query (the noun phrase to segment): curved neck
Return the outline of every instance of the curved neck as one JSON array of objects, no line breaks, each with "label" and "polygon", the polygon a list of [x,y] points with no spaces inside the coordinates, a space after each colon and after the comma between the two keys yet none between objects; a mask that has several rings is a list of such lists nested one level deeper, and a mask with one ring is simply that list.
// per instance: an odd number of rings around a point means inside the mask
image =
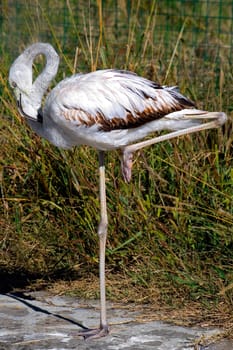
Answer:
[{"label": "curved neck", "polygon": [[32,66],[35,57],[41,54],[46,57],[46,64],[43,70],[33,83],[31,92],[30,97],[34,106],[35,104],[38,109],[41,105],[42,99],[49,86],[52,79],[56,76],[59,64],[59,56],[50,44],[42,43],[37,43],[32,45],[24,52],[27,63]]}]

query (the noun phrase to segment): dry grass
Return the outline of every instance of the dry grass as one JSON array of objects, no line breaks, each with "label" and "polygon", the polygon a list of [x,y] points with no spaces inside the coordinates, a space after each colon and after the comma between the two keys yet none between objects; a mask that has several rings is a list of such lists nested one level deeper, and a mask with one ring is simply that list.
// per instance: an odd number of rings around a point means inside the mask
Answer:
[{"label": "dry grass", "polygon": [[[110,308],[125,308],[140,312],[134,322],[148,322],[157,320],[161,320],[182,326],[216,327],[222,329],[221,333],[224,334],[227,332],[232,336],[230,332],[233,326],[232,309],[222,300],[218,305],[214,304],[205,305],[200,301],[187,300],[180,294],[175,293],[172,304],[168,305],[163,299],[162,294],[168,292],[169,286],[167,286],[167,292],[164,284],[163,290],[158,286],[153,284],[145,288],[140,285],[135,284],[135,281],[127,275],[121,273],[116,275],[109,273],[107,275],[107,294]],[[99,286],[99,281],[96,275],[91,274],[84,278],[76,279],[73,281],[68,281],[60,280],[47,286],[47,290],[53,294],[58,295],[68,295],[77,297],[82,300],[95,300],[99,298],[98,292]]]}]

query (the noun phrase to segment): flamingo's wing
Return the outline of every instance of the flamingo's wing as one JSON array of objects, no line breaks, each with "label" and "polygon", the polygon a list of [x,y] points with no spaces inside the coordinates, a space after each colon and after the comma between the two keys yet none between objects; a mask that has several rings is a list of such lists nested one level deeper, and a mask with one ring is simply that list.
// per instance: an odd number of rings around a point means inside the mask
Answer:
[{"label": "flamingo's wing", "polygon": [[83,125],[87,127],[96,126],[101,130],[106,131],[117,129],[127,129],[141,125],[149,121],[160,118],[172,112],[187,108],[194,107],[193,102],[181,95],[176,87],[163,87],[153,82],[126,71],[110,70],[102,70],[91,73],[76,75],[63,81],[57,85],[50,95],[46,104],[49,113],[52,117],[57,116],[65,123],[70,123],[77,126]]}]

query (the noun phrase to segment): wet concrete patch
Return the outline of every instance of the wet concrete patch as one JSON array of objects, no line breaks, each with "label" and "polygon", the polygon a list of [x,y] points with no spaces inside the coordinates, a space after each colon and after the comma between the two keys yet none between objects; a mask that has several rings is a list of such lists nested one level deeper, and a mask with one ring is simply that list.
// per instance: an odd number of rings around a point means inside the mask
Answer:
[{"label": "wet concrete patch", "polygon": [[[161,350],[194,350],[194,341],[202,335],[211,335],[219,330],[195,328],[180,327],[161,322],[156,321],[145,323],[137,323],[136,320],[140,312],[125,308],[116,308],[109,304],[108,311],[109,319],[111,326],[111,331],[108,337],[90,341],[85,341],[77,335],[82,324],[89,327],[97,327],[99,320],[99,316],[98,303],[92,302],[88,303],[77,302],[77,298],[53,296],[47,293],[41,292],[31,293],[28,299],[15,295],[0,295],[0,350],[37,350],[41,349],[58,350],[75,349],[84,350],[91,349],[100,350],[104,349],[109,350],[150,350],[154,349]],[[199,350],[233,350],[233,342],[226,340],[204,347],[199,347]]]}]

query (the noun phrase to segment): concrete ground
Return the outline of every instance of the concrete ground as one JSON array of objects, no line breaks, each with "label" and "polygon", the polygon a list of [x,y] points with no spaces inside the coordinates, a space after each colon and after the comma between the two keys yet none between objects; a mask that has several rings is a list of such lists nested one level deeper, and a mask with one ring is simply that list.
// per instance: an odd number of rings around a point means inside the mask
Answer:
[{"label": "concrete ground", "polygon": [[107,337],[96,340],[91,340],[85,341],[76,334],[81,329],[77,324],[82,324],[89,327],[94,327],[98,325],[99,317],[98,302],[83,303],[75,298],[63,296],[54,296],[46,292],[35,292],[26,295],[28,296],[13,294],[0,294],[0,350],[37,350],[42,349],[61,350],[65,349],[92,350],[121,350],[155,350],[233,350],[233,342],[229,340],[223,340],[208,346],[198,346],[194,347],[195,341],[201,336],[211,335],[219,331],[216,329],[210,329],[192,328],[176,326],[166,323],[156,321],[145,323],[139,323],[135,321],[139,311],[133,311],[132,308],[118,308],[108,305],[108,315],[111,329],[110,333]]}]

